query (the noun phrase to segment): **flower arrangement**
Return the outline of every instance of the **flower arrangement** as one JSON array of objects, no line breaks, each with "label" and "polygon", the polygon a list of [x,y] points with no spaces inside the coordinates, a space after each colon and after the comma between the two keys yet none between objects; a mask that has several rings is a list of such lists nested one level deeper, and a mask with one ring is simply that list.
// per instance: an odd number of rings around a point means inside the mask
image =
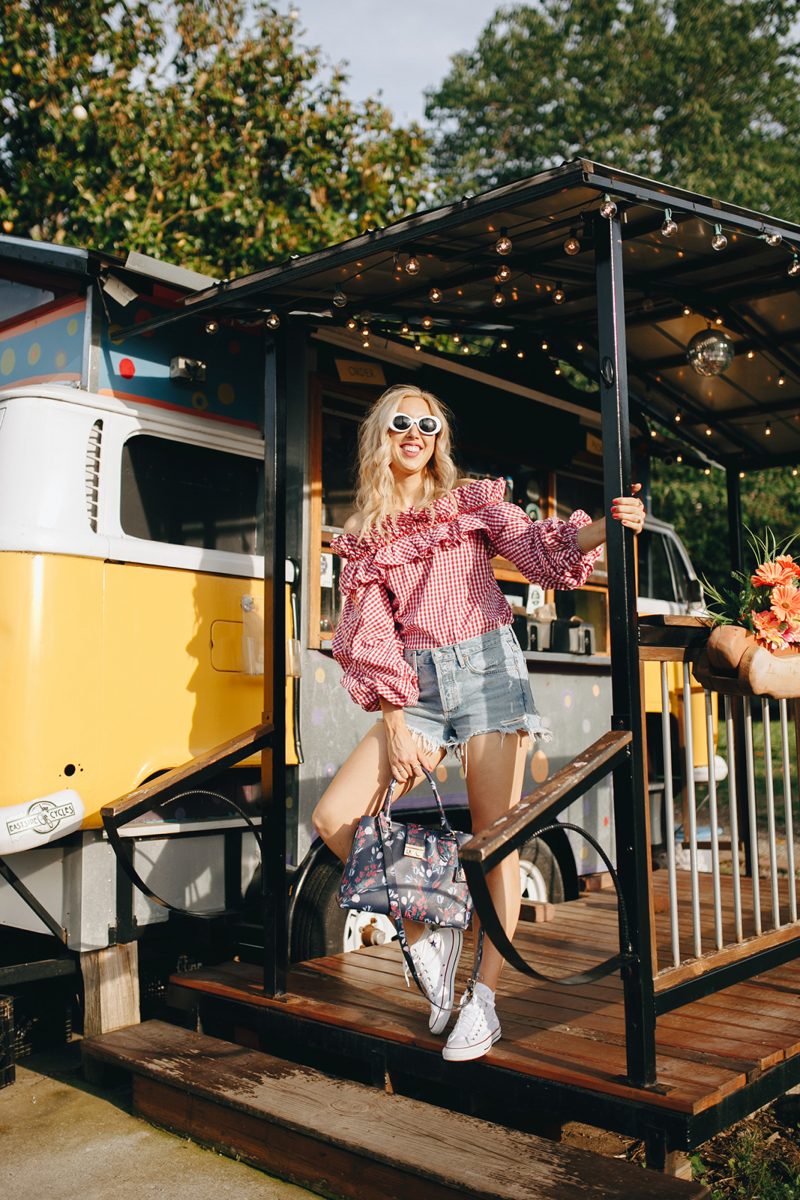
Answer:
[{"label": "flower arrangement", "polygon": [[769,529],[760,538],[748,530],[748,543],[757,568],[751,573],[731,572],[732,585],[718,589],[703,580],[705,592],[711,603],[706,606],[713,625],[739,625],[750,631],[758,645],[772,652],[791,650],[800,653],[800,562],[788,553],[794,538],[778,543]]}]

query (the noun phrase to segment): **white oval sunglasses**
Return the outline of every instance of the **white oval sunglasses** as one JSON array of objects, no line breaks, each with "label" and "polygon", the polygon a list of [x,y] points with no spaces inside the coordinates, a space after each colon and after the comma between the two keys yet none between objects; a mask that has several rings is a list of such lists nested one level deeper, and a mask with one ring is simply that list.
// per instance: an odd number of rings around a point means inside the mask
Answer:
[{"label": "white oval sunglasses", "polygon": [[400,433],[409,431],[414,424],[423,436],[434,436],[439,433],[442,427],[441,419],[433,415],[425,415],[421,417],[414,417],[401,412],[396,412],[390,420],[388,428],[393,431]]}]

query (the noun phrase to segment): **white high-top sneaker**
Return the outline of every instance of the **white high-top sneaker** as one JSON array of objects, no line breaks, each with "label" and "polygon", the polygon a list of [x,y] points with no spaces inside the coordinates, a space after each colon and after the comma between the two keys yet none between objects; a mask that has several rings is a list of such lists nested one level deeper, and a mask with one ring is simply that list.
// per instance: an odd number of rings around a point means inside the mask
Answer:
[{"label": "white high-top sneaker", "polygon": [[479,981],[470,995],[468,991],[462,999],[458,1019],[443,1049],[443,1058],[448,1061],[466,1061],[478,1058],[486,1054],[501,1036],[501,1027],[495,1011],[495,993]]},{"label": "white high-top sneaker", "polygon": [[[458,928],[433,928],[427,927],[428,931],[411,947],[411,953],[417,972],[431,1004],[429,1027],[432,1033],[439,1034],[445,1029],[453,1009],[455,976],[463,942],[463,932]],[[406,967],[407,978],[409,973]]]}]

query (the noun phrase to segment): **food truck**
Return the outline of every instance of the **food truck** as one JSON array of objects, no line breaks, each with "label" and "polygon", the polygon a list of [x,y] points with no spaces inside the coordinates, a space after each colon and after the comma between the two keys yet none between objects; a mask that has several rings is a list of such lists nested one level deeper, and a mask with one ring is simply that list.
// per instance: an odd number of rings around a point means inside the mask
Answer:
[{"label": "food truck", "polygon": [[[287,1034],[369,1055],[367,1040],[333,1033],[301,993],[314,971],[334,971],[348,949],[368,974],[391,949],[370,916],[345,919],[335,902],[337,868],[313,837],[309,817],[323,788],[372,720],[346,699],[329,646],[338,615],[338,564],[329,546],[351,509],[356,428],[369,403],[389,384],[409,381],[436,392],[453,411],[462,474],[505,478],[508,497],[535,519],[583,508],[594,518],[636,477],[648,496],[647,461],[654,452],[726,471],[731,507],[731,560],[740,565],[738,498],[741,472],[800,454],[795,426],[768,442],[737,411],[770,412],[793,395],[788,366],[778,386],[764,334],[724,300],[733,261],[743,297],[756,268],[768,282],[752,304],[787,304],[787,246],[800,245],[796,228],[582,160],[236,280],[207,281],[152,261],[0,240],[0,272],[11,300],[0,359],[0,487],[7,488],[2,556],[19,599],[0,646],[17,673],[3,700],[6,744],[19,761],[3,780],[0,804],[12,812],[0,843],[0,917],[9,929],[55,937],[79,962],[159,936],[176,948],[192,927],[196,963],[231,962],[223,981],[203,969],[172,978],[172,991],[198,994],[203,1026],[276,1044]],[[671,530],[651,517],[638,556],[640,627],[633,539],[612,528],[608,558],[577,593],[543,593],[500,558],[493,564],[523,645],[537,705],[550,723],[554,741],[529,755],[524,793],[505,846],[488,845],[486,862],[521,847],[527,897],[608,906],[609,892],[579,887],[582,877],[618,885],[624,945],[603,966],[620,974],[622,1023],[609,1075],[627,1080],[620,1088],[514,1059],[486,1084],[542,1090],[555,1104],[648,1136],[651,1161],[725,1120],[780,1085],[768,1066],[732,1083],[718,1062],[704,1073],[684,1067],[675,1102],[656,1100],[655,1019],[793,953],[796,917],[787,920],[779,882],[770,930],[751,914],[738,921],[731,949],[721,916],[713,953],[704,943],[707,913],[722,913],[717,808],[706,818],[713,870],[700,879],[702,807],[717,803],[717,694],[690,674],[702,599],[688,557]],[[686,346],[715,323],[733,354],[711,383],[686,360]],[[436,773],[443,797],[463,817],[466,787],[458,764],[445,759]],[[759,847],[725,823],[734,861],[744,845],[746,879],[758,880]],[[675,805],[683,805],[690,869],[683,880],[675,870]],[[464,851],[471,888],[481,898],[482,848]],[[415,1065],[434,1080],[433,1051],[413,1033]],[[709,243],[709,223],[729,230],[729,262]],[[729,738],[725,770],[746,794]],[[390,1061],[396,1030],[372,1030]],[[664,845],[669,869],[653,870],[652,845]],[[669,962],[659,941],[662,916],[671,922]],[[676,215],[677,239],[662,234],[665,207]],[[719,1092],[688,1096],[718,1072]],[[685,919],[695,923],[692,950],[685,952]],[[475,901],[492,936],[484,898]]]}]

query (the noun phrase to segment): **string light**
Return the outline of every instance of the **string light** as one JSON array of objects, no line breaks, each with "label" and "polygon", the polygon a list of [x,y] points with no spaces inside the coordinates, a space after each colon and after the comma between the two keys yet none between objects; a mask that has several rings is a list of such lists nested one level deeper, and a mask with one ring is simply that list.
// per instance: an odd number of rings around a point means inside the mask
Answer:
[{"label": "string light", "polygon": [[505,295],[501,289],[497,287],[492,298],[492,304],[497,308],[503,307],[506,303],[506,299]]},{"label": "string light", "polygon": [[771,424],[768,420],[764,430],[765,436],[770,437],[772,434],[772,429]]},{"label": "string light", "polygon": [[746,356],[748,360],[752,361],[755,357],[755,353],[752,349],[747,352]]},{"label": "string light", "polygon": [[565,299],[565,293],[560,283],[558,283],[555,291],[553,294],[553,300],[555,304],[562,304]]},{"label": "string light", "polygon": [[617,213],[617,206],[614,200],[607,194],[606,194],[600,208],[600,214],[606,219],[611,220]]},{"label": "string light", "polygon": [[798,468],[796,465],[794,468],[793,466],[791,473],[793,477],[797,477],[798,473]]},{"label": "string light", "polygon": [[334,305],[339,308],[346,306],[347,302],[347,297],[343,290],[337,287],[333,294],[332,300]]},{"label": "string light", "polygon": [[501,351],[505,351],[509,349],[509,344],[506,339],[502,339],[499,344],[499,348]]},{"label": "string light", "polygon": [[468,344],[464,343],[462,347],[462,353],[466,355],[470,354],[470,348]]},{"label": "string light", "polygon": [[579,254],[581,250],[581,244],[578,238],[576,230],[572,229],[569,235],[565,240],[563,244],[563,248],[566,254],[570,256],[574,256]]},{"label": "string light", "polygon": [[786,382],[785,376],[781,375],[778,377],[777,384],[780,388],[781,387],[785,386]]},{"label": "string light", "polygon": [[432,303],[440,303],[443,297],[443,292],[438,287],[434,286],[429,290],[429,298]]},{"label": "string light", "polygon": [[707,426],[705,429],[705,435],[709,437],[712,436],[713,432],[711,428]]},{"label": "string light", "polygon": [[459,345],[461,342],[461,336],[457,333],[456,332],[453,336],[453,340],[456,345]]},{"label": "string light", "polygon": [[778,247],[782,242],[782,235],[776,231],[765,235],[765,242],[771,247]]},{"label": "string light", "polygon": [[718,252],[723,250],[727,247],[728,241],[727,237],[722,231],[720,224],[715,224],[714,229],[714,234],[711,240],[711,245],[714,250]]},{"label": "string light", "polygon": [[416,276],[419,272],[421,268],[421,264],[415,255],[413,251],[409,251],[409,256],[405,264],[405,270],[409,275]]},{"label": "string light", "polygon": [[682,311],[683,311],[683,315],[689,317],[692,313],[692,311],[690,307],[686,306],[685,305]]},{"label": "string light", "polygon": [[683,463],[683,457],[680,453],[676,455],[676,462],[680,464]]},{"label": "string light", "polygon": [[680,423],[682,419],[682,416],[680,410],[679,410],[675,412],[674,419],[675,423]]},{"label": "string light", "polygon": [[214,335],[219,332],[220,325],[218,320],[211,318],[205,322],[205,332],[209,335]]},{"label": "string light", "polygon": [[364,349],[368,349],[370,348],[370,344],[369,340],[367,336],[365,336],[363,341],[362,344],[362,348]]},{"label": "string light", "polygon": [[432,327],[433,321],[430,316],[426,315],[422,319],[421,323],[424,329],[428,330]]},{"label": "string light", "polygon": [[516,356],[520,360],[524,359],[525,355],[523,350],[518,350]]},{"label": "string light", "polygon": [[495,244],[495,249],[498,254],[505,256],[509,254],[513,248],[513,244],[505,228],[503,228]]},{"label": "string light", "polygon": [[370,330],[368,324],[364,324],[361,330],[361,334],[364,339],[369,338]]},{"label": "string light", "polygon": [[541,349],[543,352],[547,352],[549,348],[549,343],[545,340],[544,339],[541,343]]},{"label": "string light", "polygon": [[420,352],[422,348],[420,343],[419,336],[415,334],[414,349],[415,352]]},{"label": "string light", "polygon": [[671,209],[666,208],[665,213],[664,220],[662,224],[660,232],[663,237],[669,238],[675,235],[678,231],[678,224],[673,220]]},{"label": "string light", "polygon": [[650,435],[653,440],[657,437],[657,432],[654,428],[650,430]]},{"label": "string light", "polygon": [[711,473],[711,469],[707,466],[704,470],[704,475],[709,476]]},{"label": "string light", "polygon": [[745,473],[744,471],[740,471],[739,473],[739,477],[740,479],[744,479],[745,477]]},{"label": "string light", "polygon": [[506,263],[502,263],[498,268],[495,278],[495,282],[500,283],[506,282],[511,276],[512,272],[510,266]]},{"label": "string light", "polygon": [[579,352],[583,352],[584,348],[584,344],[582,342],[578,342],[576,345],[576,350]]},{"label": "string light", "polygon": [[793,278],[800,275],[800,260],[796,251],[793,255],[792,260],[787,269],[787,274]]},{"label": "string light", "polygon": [[408,335],[411,331],[410,327],[408,323],[404,321],[401,326],[401,334]]},{"label": "string light", "polygon": [[554,370],[554,375],[556,376],[560,376],[562,372],[560,367],[556,366]]},{"label": "string light", "polygon": [[[346,328],[351,331],[355,331],[357,327],[357,323],[353,317],[350,317],[346,323]],[[407,326],[403,331],[407,331]]]},{"label": "string light", "polygon": [[266,324],[270,329],[275,330],[280,327],[280,318],[276,312],[270,312],[266,318]]}]

